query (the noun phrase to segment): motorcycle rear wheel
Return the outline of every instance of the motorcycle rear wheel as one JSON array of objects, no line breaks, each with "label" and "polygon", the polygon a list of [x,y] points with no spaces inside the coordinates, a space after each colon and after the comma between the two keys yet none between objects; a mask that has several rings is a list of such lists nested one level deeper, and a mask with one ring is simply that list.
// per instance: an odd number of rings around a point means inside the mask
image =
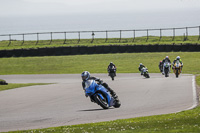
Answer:
[{"label": "motorcycle rear wheel", "polygon": [[116,101],[115,105],[112,105],[116,108],[119,108],[121,106],[121,102],[119,101],[120,100]]},{"label": "motorcycle rear wheel", "polygon": [[146,78],[150,78],[149,74],[148,73],[146,74],[145,75]]}]

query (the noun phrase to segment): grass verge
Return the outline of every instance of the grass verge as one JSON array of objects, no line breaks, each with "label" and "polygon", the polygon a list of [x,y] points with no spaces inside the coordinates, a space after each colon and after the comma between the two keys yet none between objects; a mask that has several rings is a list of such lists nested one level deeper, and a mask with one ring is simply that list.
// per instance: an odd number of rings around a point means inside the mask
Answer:
[{"label": "grass verge", "polygon": [[13,89],[21,87],[31,86],[36,85],[48,85],[45,83],[34,83],[22,84],[10,83],[7,85],[0,85],[0,91],[6,90]]},{"label": "grass verge", "polygon": [[188,36],[186,41],[185,39],[184,41],[184,36],[176,36],[173,40],[173,37],[171,36],[164,36],[161,38],[157,36],[149,36],[147,40],[147,37],[136,37],[135,39],[131,38],[110,38],[106,40],[101,38],[97,38],[92,41],[91,39],[81,39],[80,41],[77,39],[67,39],[66,41],[61,39],[49,40],[40,40],[39,42],[35,41],[24,41],[24,42],[19,40],[7,41],[0,41],[0,50],[13,49],[20,49],[37,48],[52,47],[71,46],[85,46],[104,45],[127,45],[127,44],[131,45],[135,45],[162,44],[184,44],[188,43],[192,44],[196,44],[200,43],[199,36]]}]

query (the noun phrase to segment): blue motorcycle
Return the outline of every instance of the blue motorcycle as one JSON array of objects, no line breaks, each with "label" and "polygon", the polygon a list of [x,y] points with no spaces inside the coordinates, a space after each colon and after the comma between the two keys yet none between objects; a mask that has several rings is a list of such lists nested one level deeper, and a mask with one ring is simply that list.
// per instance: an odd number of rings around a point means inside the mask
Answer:
[{"label": "blue motorcycle", "polygon": [[111,95],[109,91],[103,86],[100,84],[98,84],[94,81],[96,80],[89,80],[85,82],[86,87],[85,91],[85,95],[90,97],[92,102],[94,102],[101,106],[104,109],[109,109],[107,108],[114,106],[112,107],[118,108],[122,105],[121,104],[119,100],[115,100]]}]

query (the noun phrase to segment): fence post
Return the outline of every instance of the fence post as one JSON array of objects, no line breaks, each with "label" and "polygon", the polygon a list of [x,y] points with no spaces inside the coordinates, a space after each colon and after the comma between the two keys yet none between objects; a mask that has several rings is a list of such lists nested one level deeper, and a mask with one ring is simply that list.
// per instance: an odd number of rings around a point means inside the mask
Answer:
[{"label": "fence post", "polygon": [[160,29],[160,37],[159,41],[161,41],[162,37],[162,29]]},{"label": "fence post", "polygon": [[11,34],[9,34],[9,42],[8,46],[10,46],[11,42]]},{"label": "fence post", "polygon": [[147,42],[149,37],[148,34],[148,28],[147,31],[147,37],[146,42]]},{"label": "fence post", "polygon": [[172,41],[174,41],[175,37],[175,28],[173,28],[173,36]]},{"label": "fence post", "polygon": [[199,35],[198,42],[200,39],[200,25],[199,28]]},{"label": "fence post", "polygon": [[66,32],[64,32],[64,38],[65,36],[64,44],[66,44]]},{"label": "fence post", "polygon": [[50,43],[51,45],[52,39],[52,32],[50,32],[51,38],[49,45]]},{"label": "fence post", "polygon": [[120,37],[119,42],[121,42],[121,33],[122,31],[120,29]]},{"label": "fence post", "polygon": [[135,30],[133,30],[133,38],[132,42],[136,41],[135,40]]},{"label": "fence post", "polygon": [[81,42],[80,41],[80,32],[78,32],[78,36],[79,38],[77,43]]},{"label": "fence post", "polygon": [[37,33],[37,39],[36,46],[38,44],[39,40],[39,33]]},{"label": "fence post", "polygon": [[23,38],[23,41],[21,45],[25,44],[24,43],[24,34],[22,34]]},{"label": "fence post", "polygon": [[91,43],[93,43],[95,34],[94,33],[92,30],[92,39]]},{"label": "fence post", "polygon": [[184,41],[186,41],[188,37],[188,28],[186,26],[186,36],[184,36]]},{"label": "fence post", "polygon": [[108,38],[108,32],[106,30],[106,38],[105,42],[107,42]]}]

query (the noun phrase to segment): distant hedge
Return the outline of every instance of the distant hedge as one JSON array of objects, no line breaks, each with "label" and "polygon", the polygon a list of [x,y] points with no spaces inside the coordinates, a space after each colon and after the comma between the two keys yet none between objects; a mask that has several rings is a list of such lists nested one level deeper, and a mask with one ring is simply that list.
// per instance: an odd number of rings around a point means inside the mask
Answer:
[{"label": "distant hedge", "polygon": [[200,45],[198,44],[182,44],[176,45],[178,44],[168,45],[161,45],[155,44],[157,45],[111,45],[97,46],[89,47],[85,46],[81,46],[71,47],[73,46],[65,47],[43,48],[33,49],[24,49],[4,50],[0,50],[0,57],[19,57],[38,56],[52,56],[71,55],[92,54],[97,54],[116,53],[130,53],[149,52],[169,52],[173,51],[176,52],[180,51],[185,52],[196,52],[200,51]]}]

